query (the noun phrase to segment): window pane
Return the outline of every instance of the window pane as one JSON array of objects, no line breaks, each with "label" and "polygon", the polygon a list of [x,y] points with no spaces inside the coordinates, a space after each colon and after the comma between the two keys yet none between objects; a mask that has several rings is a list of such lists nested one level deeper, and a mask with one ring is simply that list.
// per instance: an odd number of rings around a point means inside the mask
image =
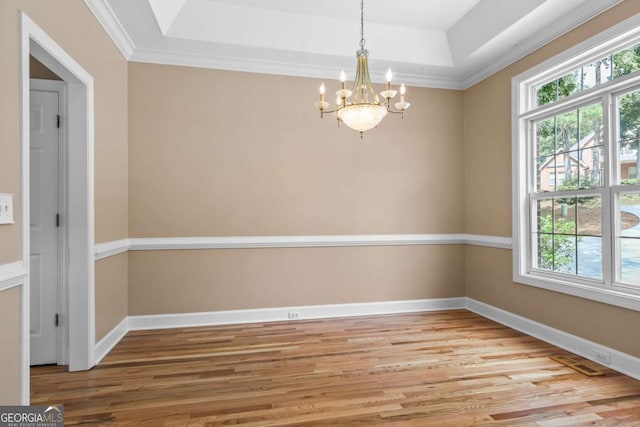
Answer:
[{"label": "window pane", "polygon": [[632,47],[621,51],[613,55],[613,78],[617,78],[634,72],[640,69],[640,45],[636,45]]},{"label": "window pane", "polygon": [[555,160],[556,164],[556,172],[557,176],[556,183],[556,191],[562,191],[573,190],[578,189],[578,176],[579,168],[578,170],[579,163],[578,159],[579,151],[570,151],[568,152],[562,152],[556,156]]},{"label": "window pane", "polygon": [[604,168],[605,162],[603,148],[603,111],[601,103],[597,103],[540,121],[535,123],[536,135],[535,146],[537,175],[536,180],[536,188],[537,192],[552,191],[564,191],[599,187],[604,185]]},{"label": "window pane", "polygon": [[537,192],[551,191],[555,191],[557,180],[555,166],[555,156],[544,156],[537,159],[537,168],[538,174],[536,178],[537,184]]},{"label": "window pane", "polygon": [[640,43],[630,48],[622,50],[576,69],[575,70],[549,82],[535,88],[535,93],[538,106],[544,106],[561,100],[567,97],[585,90],[596,87],[604,83],[635,72],[640,70]]},{"label": "window pane", "polygon": [[617,199],[618,203],[618,211],[616,215],[617,233],[616,231],[617,242],[617,246],[620,251],[619,262],[617,267],[619,272],[618,279],[625,284],[636,285],[640,285],[640,192],[625,192],[619,194]]},{"label": "window pane", "polygon": [[601,219],[602,213],[601,198],[598,196],[593,196],[591,197],[581,197],[577,198],[577,213],[576,217],[577,223],[577,236],[602,236],[602,226]]},{"label": "window pane", "polygon": [[617,216],[618,231],[616,235],[623,237],[640,237],[640,193],[630,192],[620,193],[618,200],[619,209]]},{"label": "window pane", "polygon": [[578,188],[586,189],[600,187],[604,186],[604,159],[602,147],[594,147],[580,150],[578,154],[579,165],[578,176]]},{"label": "window pane", "polygon": [[620,241],[621,258],[620,281],[626,284],[640,286],[640,239],[634,238],[621,238]]},{"label": "window pane", "polygon": [[558,80],[554,80],[536,89],[537,95],[537,105],[540,106],[546,105],[556,101],[557,100]]},{"label": "window pane", "polygon": [[603,145],[602,139],[603,127],[602,129],[603,119],[603,111],[602,104],[598,103],[599,104],[594,104],[579,110],[580,128],[580,133],[579,137],[581,142],[581,148],[584,148]]},{"label": "window pane", "polygon": [[554,199],[554,233],[576,235],[576,223],[575,219],[576,211],[576,197],[568,197],[570,198]]},{"label": "window pane", "polygon": [[611,57],[606,57],[582,67],[582,85],[581,90],[586,90],[593,87],[601,85],[611,79]]},{"label": "window pane", "polygon": [[572,274],[576,274],[576,263],[577,259],[575,209],[576,198],[568,198],[566,199],[543,199],[537,201],[536,210],[536,231],[535,235],[538,268]]},{"label": "window pane", "polygon": [[577,256],[576,240],[575,236],[559,235],[555,234],[554,237],[554,271],[575,275],[577,270],[576,266]]},{"label": "window pane", "polygon": [[538,106],[546,105],[571,95],[580,91],[581,79],[580,74],[580,70],[576,70],[574,71],[543,85],[536,89],[537,94]]},{"label": "window pane", "polygon": [[592,278],[602,279],[602,202],[600,196],[593,196],[579,197],[561,197],[537,200],[536,211],[537,218],[535,238],[537,255],[537,267],[543,269]]},{"label": "window pane", "polygon": [[576,218],[577,222],[577,274],[581,276],[599,279],[603,279],[602,272],[602,208],[601,197],[597,196],[591,196],[587,197],[578,197],[576,206],[577,210]]},{"label": "window pane", "polygon": [[554,257],[553,244],[553,199],[537,200],[536,207],[535,236],[537,255],[537,266],[542,269],[553,270]]},{"label": "window pane", "polygon": [[621,96],[618,100],[618,127],[619,131],[618,138],[619,156],[618,173],[622,184],[635,184],[640,182],[638,174],[639,167],[638,146],[640,139],[640,91],[634,91]]},{"label": "window pane", "polygon": [[557,148],[561,149],[565,152],[577,150],[578,134],[578,110],[573,111],[557,116],[556,126],[557,144]]},{"label": "window pane", "polygon": [[536,157],[539,157],[551,155],[555,153],[555,118],[552,118],[536,123],[536,134],[537,138],[536,143]]},{"label": "window pane", "polygon": [[602,279],[602,238],[593,236],[582,236],[578,238],[578,246],[577,255],[578,259],[577,264],[578,270],[577,275],[591,278]]}]

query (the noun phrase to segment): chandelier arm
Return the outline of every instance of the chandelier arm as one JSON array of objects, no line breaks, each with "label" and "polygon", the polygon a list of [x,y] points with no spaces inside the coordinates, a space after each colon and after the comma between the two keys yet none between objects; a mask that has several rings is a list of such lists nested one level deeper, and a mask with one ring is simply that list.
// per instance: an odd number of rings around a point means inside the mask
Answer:
[{"label": "chandelier arm", "polygon": [[337,109],[333,110],[324,110],[324,109],[320,111],[321,115],[321,118],[323,118],[324,114],[329,114],[337,112]]}]

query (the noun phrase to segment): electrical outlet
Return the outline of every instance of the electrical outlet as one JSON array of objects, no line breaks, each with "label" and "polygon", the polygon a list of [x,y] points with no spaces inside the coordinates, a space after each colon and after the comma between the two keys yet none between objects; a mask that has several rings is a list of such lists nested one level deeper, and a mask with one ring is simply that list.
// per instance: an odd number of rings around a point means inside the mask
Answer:
[{"label": "electrical outlet", "polygon": [[13,195],[5,193],[0,193],[0,224],[14,224],[13,213]]},{"label": "electrical outlet", "polygon": [[297,312],[288,312],[288,319],[293,320],[298,319],[299,317],[299,313]]},{"label": "electrical outlet", "polygon": [[595,353],[595,359],[599,362],[608,365],[612,364],[611,363],[611,354],[603,351],[596,350]]}]

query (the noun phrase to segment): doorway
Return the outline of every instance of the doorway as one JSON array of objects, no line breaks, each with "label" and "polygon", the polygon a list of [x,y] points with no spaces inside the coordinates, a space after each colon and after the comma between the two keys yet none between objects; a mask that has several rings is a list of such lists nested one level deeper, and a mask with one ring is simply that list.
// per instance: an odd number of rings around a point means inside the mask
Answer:
[{"label": "doorway", "polygon": [[66,218],[63,236],[66,243],[64,251],[58,253],[65,268],[66,296],[67,312],[66,319],[59,319],[59,323],[65,323],[67,335],[66,355],[69,371],[86,370],[94,366],[95,332],[94,267],[94,186],[93,149],[94,144],[93,79],[89,73],[70,56],[30,18],[21,11],[20,77],[21,103],[21,193],[22,214],[20,218],[22,234],[22,262],[27,273],[22,287],[21,358],[21,404],[29,404],[29,370],[31,362],[30,336],[31,326],[31,290],[33,278],[31,272],[31,178],[32,168],[30,156],[31,94],[29,59],[31,55],[64,81],[66,103],[66,149],[62,159],[67,180],[64,184],[62,207]]},{"label": "doorway", "polygon": [[66,147],[64,135],[66,111],[66,92],[62,81],[30,79],[30,116],[29,120],[30,134],[30,236],[30,365],[53,364],[66,365],[66,323],[66,290],[65,259],[66,249],[65,228],[66,216],[64,211],[66,182]]}]

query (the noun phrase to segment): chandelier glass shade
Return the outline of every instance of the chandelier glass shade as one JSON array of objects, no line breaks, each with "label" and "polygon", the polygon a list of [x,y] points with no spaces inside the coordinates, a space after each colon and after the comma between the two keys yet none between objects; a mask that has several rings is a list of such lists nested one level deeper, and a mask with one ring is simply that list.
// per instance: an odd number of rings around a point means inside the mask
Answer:
[{"label": "chandelier glass shade", "polygon": [[314,105],[320,110],[321,118],[327,113],[335,113],[339,127],[343,122],[349,127],[360,132],[362,138],[364,132],[377,126],[388,113],[402,114],[410,105],[405,99],[406,88],[403,83],[400,88],[400,101],[394,104],[395,110],[391,109],[391,99],[397,95],[397,91],[391,89],[392,74],[390,68],[386,75],[387,80],[386,90],[380,93],[385,102],[381,102],[372,85],[369,73],[368,62],[368,51],[364,49],[365,44],[364,33],[364,0],[361,0],[361,33],[360,48],[357,52],[357,64],[356,75],[352,90],[346,89],[346,76],[343,70],[340,74],[341,89],[336,91],[336,106],[334,110],[328,110],[330,103],[325,100],[325,86],[323,82],[319,89],[320,99]]}]

